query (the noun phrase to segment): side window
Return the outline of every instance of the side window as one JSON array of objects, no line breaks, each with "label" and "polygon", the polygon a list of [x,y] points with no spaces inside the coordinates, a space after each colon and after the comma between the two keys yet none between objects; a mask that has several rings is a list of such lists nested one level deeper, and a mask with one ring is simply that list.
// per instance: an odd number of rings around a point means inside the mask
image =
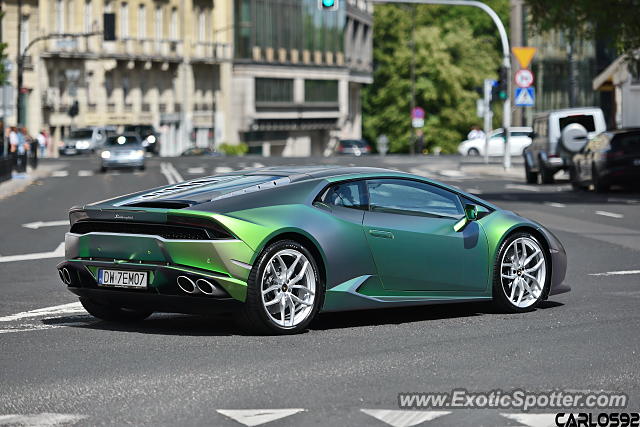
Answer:
[{"label": "side window", "polygon": [[374,211],[423,216],[434,216],[458,218],[463,214],[463,208],[457,195],[434,186],[416,181],[396,179],[367,180],[370,204],[370,209]]},{"label": "side window", "polygon": [[364,181],[355,181],[351,182],[339,183],[328,188],[322,196],[321,201],[326,204],[332,206],[338,206],[348,208],[365,210],[368,208],[364,188]]}]

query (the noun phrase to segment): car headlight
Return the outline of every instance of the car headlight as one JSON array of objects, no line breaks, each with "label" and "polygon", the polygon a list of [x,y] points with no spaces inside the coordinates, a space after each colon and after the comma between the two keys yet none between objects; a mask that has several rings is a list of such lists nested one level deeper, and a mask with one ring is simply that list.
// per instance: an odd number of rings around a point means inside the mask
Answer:
[{"label": "car headlight", "polygon": [[104,151],[101,153],[101,157],[104,159],[109,159],[111,156],[111,152],[109,151]]},{"label": "car headlight", "polygon": [[145,151],[143,150],[136,150],[134,153],[136,157],[143,157],[145,153]]},{"label": "car headlight", "polygon": [[146,142],[147,141],[152,144],[156,142],[156,137],[154,135],[150,135],[146,138]]}]

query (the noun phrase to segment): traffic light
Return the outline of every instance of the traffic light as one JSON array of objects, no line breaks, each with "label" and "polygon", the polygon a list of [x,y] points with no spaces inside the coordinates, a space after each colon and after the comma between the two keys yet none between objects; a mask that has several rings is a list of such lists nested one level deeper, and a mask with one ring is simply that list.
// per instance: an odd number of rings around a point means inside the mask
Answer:
[{"label": "traffic light", "polygon": [[492,101],[505,101],[508,97],[508,87],[509,83],[508,70],[502,65],[498,71],[499,75],[499,79],[493,87],[492,90]]},{"label": "traffic light", "polygon": [[339,0],[318,0],[318,7],[322,10],[329,11],[333,11],[338,10],[339,6]]},{"label": "traffic light", "polygon": [[103,41],[116,41],[115,28],[116,25],[115,20],[115,13],[103,13]]}]

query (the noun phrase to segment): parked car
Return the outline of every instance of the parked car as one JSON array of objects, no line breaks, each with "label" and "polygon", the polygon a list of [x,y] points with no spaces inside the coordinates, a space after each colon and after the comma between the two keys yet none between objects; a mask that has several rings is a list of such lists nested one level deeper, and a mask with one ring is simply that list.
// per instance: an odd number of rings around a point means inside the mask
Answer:
[{"label": "parked car", "polygon": [[351,155],[358,156],[371,153],[371,148],[369,144],[366,140],[360,139],[358,140],[340,140],[336,147],[336,153],[343,155]]},{"label": "parked car", "polygon": [[60,155],[71,155],[91,153],[100,149],[107,137],[113,133],[114,129],[106,127],[88,127],[86,128],[81,128],[71,131],[70,134],[63,138],[62,144],[59,148]]},{"label": "parked car", "polygon": [[130,134],[134,134],[138,135],[142,142],[142,144],[147,152],[155,154],[159,154],[159,147],[160,143],[159,139],[160,135],[155,129],[152,125],[125,125],[124,128],[124,133]]},{"label": "parked car", "polygon": [[[524,149],[532,143],[531,138],[532,128],[528,127],[512,127],[510,130],[510,149],[511,155],[521,155]],[[458,145],[458,152],[463,155],[468,156],[484,156],[485,152],[485,138],[478,138],[464,141]],[[504,156],[505,139],[504,130],[501,128],[491,132],[489,140],[489,156]]]},{"label": "parked car", "polygon": [[139,137],[134,134],[119,134],[108,138],[104,145],[100,155],[101,162],[100,167],[101,172],[105,172],[109,169],[116,168],[137,168],[141,170],[145,170],[145,150]]},{"label": "parked car", "polygon": [[607,126],[601,108],[590,107],[592,108],[577,108],[552,111],[538,114],[533,120],[533,140],[531,145],[525,149],[523,153],[526,179],[527,183],[537,183],[539,174],[543,183],[552,183],[557,172],[561,170],[569,170],[574,155],[582,149],[589,139],[605,131]]},{"label": "parked car", "polygon": [[602,133],[591,139],[581,151],[574,156],[570,172],[572,186],[576,189],[581,189],[593,184],[595,192],[606,192],[613,184],[625,186],[638,185],[640,181],[640,128],[624,129],[606,132]]},{"label": "parked car", "polygon": [[181,156],[189,157],[200,156],[211,156],[213,157],[222,156],[222,153],[219,152],[206,147],[192,147],[185,150],[181,153]]}]

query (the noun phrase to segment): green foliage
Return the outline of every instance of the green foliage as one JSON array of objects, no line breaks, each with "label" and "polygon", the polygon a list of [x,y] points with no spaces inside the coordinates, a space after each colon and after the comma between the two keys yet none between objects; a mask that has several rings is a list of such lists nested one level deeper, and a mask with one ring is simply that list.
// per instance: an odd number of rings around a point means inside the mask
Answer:
[{"label": "green foliage", "polygon": [[[7,55],[5,51],[7,47],[7,43],[0,43],[0,85],[1,85],[5,84],[8,77],[8,74],[4,64],[5,60],[7,57]],[[0,12],[0,21],[2,21],[4,17],[4,12]]]},{"label": "green foliage", "polygon": [[248,146],[246,143],[232,144],[223,143],[218,146],[218,150],[227,155],[236,156],[240,156],[246,154],[248,151]]},{"label": "green foliage", "polygon": [[[425,143],[428,150],[440,145],[444,153],[455,152],[458,143],[464,140],[471,126],[480,122],[476,115],[476,100],[480,97],[475,88],[481,87],[485,78],[496,78],[501,56],[500,42],[497,30],[488,15],[476,8],[464,7],[418,6],[414,9],[392,5],[384,5],[375,7],[374,22],[374,83],[364,89],[363,108],[365,137],[371,141],[376,141],[379,135],[386,134],[390,141],[390,152],[408,152],[412,133],[410,116],[411,94],[411,66],[412,58],[411,41],[412,16],[416,18],[416,105],[424,108],[426,112],[425,127]],[[506,21],[509,9],[508,0],[487,1]]]},{"label": "green foliage", "polygon": [[540,32],[551,30],[560,30],[572,35],[578,39],[583,38],[593,38],[611,41],[620,52],[630,53],[640,48],[640,26],[638,22],[640,6],[640,0],[608,0],[604,2],[600,0],[574,0],[568,1],[546,0],[526,0],[534,27]]}]

